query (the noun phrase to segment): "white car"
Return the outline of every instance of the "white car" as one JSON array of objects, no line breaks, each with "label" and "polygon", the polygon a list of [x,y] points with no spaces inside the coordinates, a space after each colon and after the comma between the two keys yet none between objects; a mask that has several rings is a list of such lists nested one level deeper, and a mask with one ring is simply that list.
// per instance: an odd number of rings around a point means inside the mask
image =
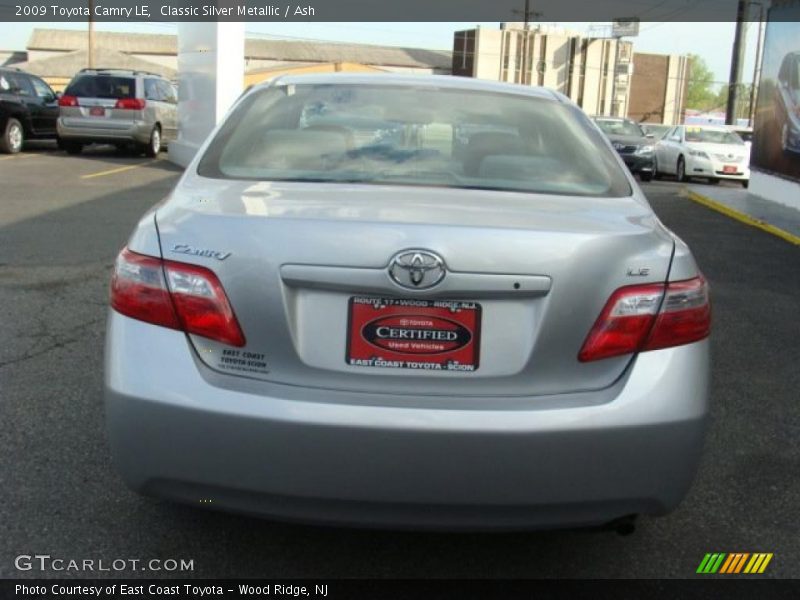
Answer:
[{"label": "white car", "polygon": [[712,183],[717,183],[722,179],[741,181],[744,187],[748,186],[750,176],[749,161],[749,150],[739,135],[723,126],[678,125],[656,144],[656,155],[655,176],[658,177],[662,174],[673,174],[680,181],[686,181],[693,177],[704,177]]}]

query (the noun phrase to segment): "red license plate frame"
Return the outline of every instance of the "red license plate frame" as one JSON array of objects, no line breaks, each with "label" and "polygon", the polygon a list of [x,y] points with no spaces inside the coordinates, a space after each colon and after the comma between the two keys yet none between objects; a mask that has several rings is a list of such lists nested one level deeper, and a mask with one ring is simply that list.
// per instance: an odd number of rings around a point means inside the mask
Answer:
[{"label": "red license plate frame", "polygon": [[479,369],[482,308],[477,302],[463,301],[378,298],[361,296],[349,297],[345,362],[351,366],[379,368],[459,372],[466,373]]},{"label": "red license plate frame", "polygon": [[737,167],[734,165],[723,165],[723,173],[728,174],[736,174],[738,171]]},{"label": "red license plate frame", "polygon": [[90,116],[100,117],[104,117],[105,115],[105,108],[101,106],[94,106],[90,108],[89,113]]}]

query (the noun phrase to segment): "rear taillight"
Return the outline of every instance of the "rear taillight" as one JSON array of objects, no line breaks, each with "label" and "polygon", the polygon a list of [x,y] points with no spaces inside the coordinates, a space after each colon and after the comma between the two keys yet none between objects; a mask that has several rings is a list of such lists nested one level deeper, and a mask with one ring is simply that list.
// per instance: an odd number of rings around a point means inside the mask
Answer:
[{"label": "rear taillight", "polygon": [[57,102],[60,107],[78,107],[78,98],[74,96],[66,95],[62,95]]},{"label": "rear taillight", "polygon": [[145,108],[146,102],[144,99],[136,98],[121,98],[117,100],[115,105],[115,109],[134,110],[142,110]]},{"label": "rear taillight", "polygon": [[704,339],[710,334],[711,322],[711,311],[709,285],[702,276],[690,280],[668,283],[665,296],[652,332],[641,350],[652,350],[686,344]]},{"label": "rear taillight", "polygon": [[142,321],[198,335],[227,344],[240,347],[245,345],[245,339],[222,286],[219,280],[213,272],[203,267],[160,259],[135,253],[125,248],[117,258],[111,284],[111,305],[117,312]]},{"label": "rear taillight", "polygon": [[586,362],[632,353],[681,345],[701,340],[709,335],[711,318],[709,288],[704,278],[700,276],[690,280],[660,284],[624,287],[617,290],[610,297],[586,339],[578,355],[579,361]]}]

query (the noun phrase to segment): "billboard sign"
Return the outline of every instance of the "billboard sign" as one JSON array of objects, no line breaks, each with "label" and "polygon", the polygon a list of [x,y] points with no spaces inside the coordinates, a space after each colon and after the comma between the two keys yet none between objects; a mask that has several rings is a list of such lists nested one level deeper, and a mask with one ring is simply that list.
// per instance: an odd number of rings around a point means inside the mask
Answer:
[{"label": "billboard sign", "polygon": [[612,20],[612,37],[638,37],[640,20],[635,17],[630,18],[618,18]]},{"label": "billboard sign", "polygon": [[800,181],[800,0],[772,4],[768,14],[760,82],[758,90],[751,157],[751,166],[761,170]]}]

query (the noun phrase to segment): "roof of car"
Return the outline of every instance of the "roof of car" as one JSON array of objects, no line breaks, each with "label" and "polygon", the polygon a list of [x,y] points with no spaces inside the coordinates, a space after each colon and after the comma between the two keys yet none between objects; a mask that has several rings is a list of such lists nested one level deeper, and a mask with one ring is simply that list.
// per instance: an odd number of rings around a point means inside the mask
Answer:
[{"label": "roof of car", "polygon": [[360,85],[376,85],[441,88],[491,92],[532,96],[562,102],[570,102],[568,98],[557,92],[545,88],[482,80],[473,78],[444,75],[428,75],[385,73],[320,73],[303,75],[287,75],[276,78],[269,82],[260,84],[255,87],[267,87],[271,85],[309,84],[314,85],[337,84]]}]

